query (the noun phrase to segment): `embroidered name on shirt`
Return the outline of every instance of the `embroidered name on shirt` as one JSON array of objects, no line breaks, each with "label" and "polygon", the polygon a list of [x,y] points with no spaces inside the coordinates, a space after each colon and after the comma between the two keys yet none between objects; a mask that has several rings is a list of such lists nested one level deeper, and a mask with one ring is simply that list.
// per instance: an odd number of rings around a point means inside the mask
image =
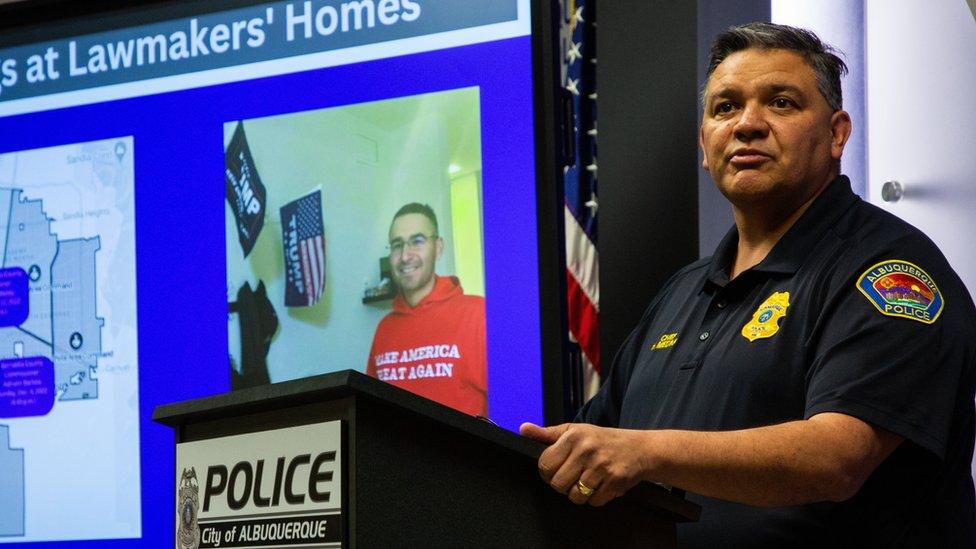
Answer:
[{"label": "embroidered name on shirt", "polygon": [[662,349],[669,348],[675,345],[677,341],[677,333],[668,333],[666,334],[662,334],[657,342],[651,346],[651,349],[656,350]]},{"label": "embroidered name on shirt", "polygon": [[779,319],[784,317],[790,304],[789,300],[790,296],[789,292],[775,292],[762,303],[753,314],[752,318],[742,329],[741,334],[751,342],[760,339],[772,337],[779,331]]},{"label": "embroidered name on shirt", "polygon": [[901,260],[886,260],[871,267],[860,276],[857,282],[857,287],[881,313],[889,316],[906,318],[928,324],[935,322],[944,308],[943,296],[932,278],[921,268],[909,262]]}]

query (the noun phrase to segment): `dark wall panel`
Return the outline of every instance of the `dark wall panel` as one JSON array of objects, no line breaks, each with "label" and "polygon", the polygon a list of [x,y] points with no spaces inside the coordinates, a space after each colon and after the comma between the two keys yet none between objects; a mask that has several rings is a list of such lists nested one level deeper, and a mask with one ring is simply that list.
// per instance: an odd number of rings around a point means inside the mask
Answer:
[{"label": "dark wall panel", "polygon": [[696,2],[632,0],[601,1],[597,36],[599,56],[598,79],[600,105],[599,134],[601,336],[601,362],[605,374],[618,347],[637,323],[648,303],[672,273],[698,257],[696,45]]}]

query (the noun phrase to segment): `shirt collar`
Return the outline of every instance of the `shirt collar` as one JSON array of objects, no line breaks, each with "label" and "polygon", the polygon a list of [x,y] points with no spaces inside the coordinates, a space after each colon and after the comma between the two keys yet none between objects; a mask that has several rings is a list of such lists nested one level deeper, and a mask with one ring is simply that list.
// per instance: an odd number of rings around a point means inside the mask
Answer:
[{"label": "shirt collar", "polygon": [[729,269],[735,257],[738,238],[737,228],[733,225],[725,235],[719,244],[712,256],[707,275],[706,280],[712,283],[720,288],[725,286],[729,281]]},{"label": "shirt collar", "polygon": [[[845,176],[841,175],[829,184],[797,221],[789,228],[763,260],[750,270],[770,273],[795,274],[812,249],[823,236],[850,207],[861,199],[852,192],[849,179]],[[712,257],[706,279],[722,288],[729,282],[728,271],[735,257],[738,239],[737,229],[734,225],[721,241]]]}]

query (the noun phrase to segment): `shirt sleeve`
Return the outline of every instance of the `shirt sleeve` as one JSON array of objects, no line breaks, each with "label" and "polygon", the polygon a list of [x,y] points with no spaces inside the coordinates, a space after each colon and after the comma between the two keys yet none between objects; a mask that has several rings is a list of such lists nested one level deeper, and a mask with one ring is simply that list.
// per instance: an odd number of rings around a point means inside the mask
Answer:
[{"label": "shirt sleeve", "polygon": [[[827,290],[824,305],[806,349],[813,356],[807,380],[805,418],[824,412],[837,412],[847,414],[897,434],[944,459],[954,407],[965,370],[972,366],[972,303],[967,291],[936,248],[922,236],[914,236],[864,260],[847,262],[851,268],[840,268],[841,275],[828,282],[837,290]],[[917,282],[928,276],[938,292],[931,292]]]}]

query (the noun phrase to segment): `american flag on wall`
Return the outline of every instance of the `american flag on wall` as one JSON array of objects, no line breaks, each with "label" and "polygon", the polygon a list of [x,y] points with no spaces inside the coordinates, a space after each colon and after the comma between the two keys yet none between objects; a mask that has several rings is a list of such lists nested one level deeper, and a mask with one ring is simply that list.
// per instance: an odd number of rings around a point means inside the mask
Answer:
[{"label": "american flag on wall", "polygon": [[321,299],[325,284],[325,243],[322,216],[321,191],[317,190],[281,207],[280,209],[286,277],[285,294],[285,304],[290,307],[314,305]]},{"label": "american flag on wall", "polygon": [[582,371],[580,403],[594,395],[600,384],[599,313],[599,260],[597,250],[597,115],[595,30],[595,0],[561,0],[563,15],[561,35],[562,53],[562,80],[566,95],[572,106],[574,151],[564,167],[567,297],[570,338],[579,345]]}]

